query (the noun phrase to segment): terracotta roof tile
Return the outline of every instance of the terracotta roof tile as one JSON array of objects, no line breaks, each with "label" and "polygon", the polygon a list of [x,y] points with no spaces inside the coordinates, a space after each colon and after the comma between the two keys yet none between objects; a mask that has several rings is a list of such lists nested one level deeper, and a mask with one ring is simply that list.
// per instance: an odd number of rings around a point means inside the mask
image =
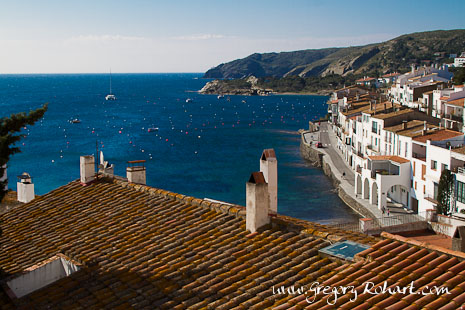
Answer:
[{"label": "terracotta roof tile", "polygon": [[[280,309],[334,309],[327,301],[327,296],[318,296],[314,304],[308,304],[304,296],[272,295],[273,285],[297,285],[308,286],[317,281],[333,286],[355,285],[360,294],[355,302],[351,302],[349,295],[340,296],[336,305],[338,309],[401,309],[419,303],[427,309],[456,305],[462,301],[465,287],[465,264],[454,257],[390,239],[381,240],[355,233],[338,230],[323,225],[281,216],[272,219],[272,224],[251,236],[245,229],[243,208],[209,203],[194,198],[140,186],[131,186],[119,180],[102,180],[84,188],[76,181],[62,187],[0,217],[3,233],[0,238],[3,250],[0,254],[0,268],[12,275],[61,252],[81,262],[84,267],[79,271],[46,287],[17,300],[18,305],[40,308],[81,308],[190,309],[266,309],[276,307]],[[377,284],[387,281],[390,286],[407,285],[412,281],[419,285],[438,284],[454,289],[453,294],[425,298],[421,296],[379,295],[362,294],[364,281],[372,281]],[[370,249],[359,253],[355,263],[321,257],[317,250],[330,244],[327,240],[338,240],[342,238],[361,241],[373,245]],[[6,309],[15,307],[6,296],[0,294],[0,305]]]},{"label": "terracotta roof tile", "polygon": [[427,140],[436,141],[441,141],[449,139],[460,136],[463,136],[463,133],[455,131],[444,129],[440,130],[434,131],[425,135],[418,136],[413,138],[413,140],[420,142],[426,143]]}]

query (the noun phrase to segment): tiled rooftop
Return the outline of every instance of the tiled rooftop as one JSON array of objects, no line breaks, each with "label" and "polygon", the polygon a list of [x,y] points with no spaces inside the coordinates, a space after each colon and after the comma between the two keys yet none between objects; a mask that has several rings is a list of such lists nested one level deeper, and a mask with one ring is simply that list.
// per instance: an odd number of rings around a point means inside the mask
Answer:
[{"label": "tiled rooftop", "polygon": [[[445,254],[438,250],[425,249],[419,244],[410,244],[394,238],[384,240],[284,216],[272,217],[272,223],[252,235],[245,230],[244,207],[218,204],[141,185],[129,184],[121,180],[104,178],[86,187],[74,181],[1,216],[0,258],[1,280],[9,279],[27,269],[61,253],[81,264],[81,269],[69,276],[19,299],[11,300],[4,290],[0,288],[0,308],[5,309],[26,308],[37,309],[288,309],[456,309],[465,301],[465,255],[454,256],[450,251]],[[308,303],[303,295],[273,294],[273,287],[309,287],[316,282],[334,287],[354,285],[359,293],[355,301],[351,303],[352,294],[341,295],[334,306],[328,304],[324,295],[318,295],[313,303]],[[362,294],[363,284],[368,283],[406,286],[413,281],[416,288],[433,285],[449,287],[451,294],[436,295],[382,294],[378,295]],[[355,256],[355,262],[320,256],[317,250],[344,239],[373,246]]]},{"label": "tiled rooftop", "polygon": [[442,130],[438,130],[418,136],[412,139],[415,141],[426,143],[427,140],[436,141],[441,141],[464,135],[463,133],[451,130],[443,129]]},{"label": "tiled rooftop", "polygon": [[129,184],[121,180],[102,179],[88,186],[82,186],[79,181],[74,181],[1,216],[0,256],[1,280],[13,278],[26,269],[61,253],[83,265],[79,271],[48,286],[14,301],[0,288],[0,308],[5,309],[27,306],[36,309],[103,309],[231,309],[235,308],[264,309],[279,301],[279,296],[272,296],[271,285],[298,282],[310,282],[322,276],[332,276],[343,263],[319,256],[317,251],[331,242],[346,239],[365,244],[373,244],[379,239],[361,234],[334,229],[326,226],[283,216],[272,217],[272,223],[253,235],[245,230],[245,209],[239,206],[222,205],[141,185]]},{"label": "tiled rooftop", "polygon": [[465,99],[464,98],[460,98],[460,99],[451,100],[446,102],[445,104],[452,105],[460,107],[464,107],[465,103]]},{"label": "tiled rooftop", "polygon": [[[403,130],[403,124],[399,124],[394,126],[386,127],[385,130],[388,131],[399,134],[400,135],[407,136],[411,137],[416,136],[421,133],[424,127],[424,121],[420,120],[412,120],[407,122],[407,128]],[[427,126],[429,130],[433,129],[434,130],[440,127],[433,124],[429,123],[428,122]]]},{"label": "tiled rooftop", "polygon": [[[369,111],[372,113],[372,117],[374,118],[381,119],[387,119],[392,117],[396,117],[400,115],[404,115],[412,113],[414,113],[415,112],[411,109],[401,109],[401,110],[385,113],[382,111],[376,112],[376,114],[375,115],[374,111]],[[390,108],[389,105],[387,106],[388,110]]]},{"label": "tiled rooftop", "polygon": [[379,160],[388,160],[396,162],[401,164],[404,163],[408,163],[410,162],[408,159],[397,156],[381,155],[379,156],[369,156],[367,157],[374,161]]}]

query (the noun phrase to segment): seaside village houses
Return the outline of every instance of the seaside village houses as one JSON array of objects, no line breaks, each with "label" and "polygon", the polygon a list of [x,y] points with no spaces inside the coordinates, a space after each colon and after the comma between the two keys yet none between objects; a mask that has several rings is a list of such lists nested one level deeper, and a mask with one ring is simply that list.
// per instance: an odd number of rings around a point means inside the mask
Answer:
[{"label": "seaside village houses", "polygon": [[338,139],[337,147],[342,153],[345,160],[355,173],[355,184],[354,189],[356,196],[367,201],[382,210],[393,204],[399,205],[409,212],[423,214],[437,205],[438,185],[441,173],[445,169],[450,170],[454,177],[454,187],[449,213],[454,216],[465,216],[465,133],[464,120],[465,92],[464,85],[452,86],[451,81],[452,75],[446,66],[436,66],[415,68],[413,65],[411,71],[405,74],[391,74],[384,77],[393,77],[389,82],[389,87],[384,94],[375,93],[360,80],[353,86],[334,91],[328,103],[329,121]]}]

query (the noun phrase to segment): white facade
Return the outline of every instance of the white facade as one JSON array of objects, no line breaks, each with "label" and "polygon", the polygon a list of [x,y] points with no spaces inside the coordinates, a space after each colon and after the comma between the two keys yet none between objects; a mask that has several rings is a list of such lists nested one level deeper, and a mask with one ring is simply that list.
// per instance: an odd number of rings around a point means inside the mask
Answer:
[{"label": "white facade", "polygon": [[90,155],[85,155],[87,156],[81,156],[80,159],[80,182],[83,184],[87,184],[95,180],[95,161],[94,156]]},{"label": "white facade", "polygon": [[249,180],[246,184],[246,229],[253,233],[257,231],[261,227],[269,223],[270,223],[269,210],[269,199],[268,184],[266,183],[262,172],[253,172]]},{"label": "white facade", "polygon": [[8,286],[17,298],[20,298],[30,293],[42,288],[79,270],[80,269],[79,265],[67,259],[62,255],[58,255],[53,257],[42,264],[30,270],[26,270],[23,274],[7,282]]},{"label": "white facade", "polygon": [[456,57],[454,60],[454,66],[457,67],[463,67],[465,64],[465,57]]}]

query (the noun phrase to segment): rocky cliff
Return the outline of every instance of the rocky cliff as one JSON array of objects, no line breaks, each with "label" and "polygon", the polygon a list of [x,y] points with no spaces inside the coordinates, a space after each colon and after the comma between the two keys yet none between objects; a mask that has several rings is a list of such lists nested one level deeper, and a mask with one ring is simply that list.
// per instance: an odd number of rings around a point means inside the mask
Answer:
[{"label": "rocky cliff", "polygon": [[207,71],[203,77],[210,78],[221,78],[234,79],[247,77],[252,75],[258,77],[273,77],[298,76],[302,77],[325,76],[332,74],[344,75],[356,74],[384,73],[398,71],[407,71],[412,63],[417,65],[428,64],[435,61],[442,62],[446,61],[450,54],[459,54],[465,50],[465,30],[436,31],[415,33],[401,36],[385,42],[355,47],[317,49],[278,53],[253,54],[245,58],[222,64]]}]

